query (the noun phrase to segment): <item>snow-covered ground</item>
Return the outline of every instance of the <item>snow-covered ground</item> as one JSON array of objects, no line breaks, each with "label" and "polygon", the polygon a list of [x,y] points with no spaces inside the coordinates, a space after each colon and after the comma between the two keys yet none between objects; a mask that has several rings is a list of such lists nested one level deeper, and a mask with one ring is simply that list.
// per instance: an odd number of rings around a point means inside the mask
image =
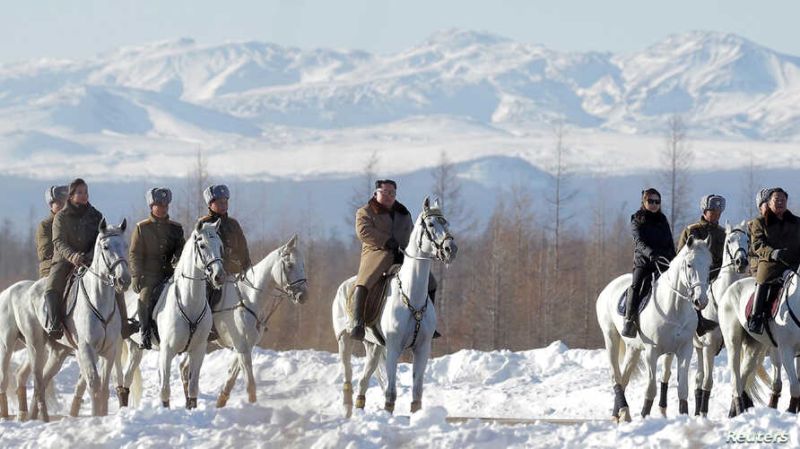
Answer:
[{"label": "snow-covered ground", "polygon": [[[797,447],[800,442],[800,430],[796,416],[760,407],[733,420],[726,419],[731,391],[724,350],[718,359],[709,419],[678,417],[675,378],[670,391],[668,417],[635,418],[633,423],[616,426],[609,419],[612,393],[604,350],[569,349],[557,341],[548,347],[521,352],[464,350],[432,360],[426,373],[423,411],[409,417],[411,372],[409,363],[400,365],[397,409],[394,417],[382,412],[383,397],[376,380],[372,382],[365,413],[357,413],[349,420],[342,416],[340,391],[342,380],[335,354],[316,351],[256,351],[254,358],[258,388],[258,404],[247,404],[241,383],[237,386],[227,409],[216,409],[213,401],[226,373],[230,353],[218,352],[208,356],[202,371],[199,409],[191,411],[178,407],[184,403],[177,373],[173,374],[172,410],[161,409],[157,400],[156,354],[148,354],[143,360],[144,402],[138,409],[118,411],[113,397],[110,416],[103,418],[67,418],[47,424],[36,422],[0,422],[0,447],[164,447],[209,448],[213,447],[316,448],[409,448],[606,447],[610,448],[735,447],[727,442],[732,436],[743,438],[766,435],[789,440],[784,444],[765,444],[769,447]],[[508,425],[475,420],[451,422],[445,417],[479,417],[583,419],[588,421],[570,425],[541,422]],[[71,359],[56,381],[61,403],[67,406],[78,365]],[[629,388],[628,399],[634,412],[640,409],[644,385],[639,379]],[[363,359],[355,358],[356,373],[363,366]],[[788,397],[783,396],[780,408],[785,408]],[[84,403],[83,415],[88,413],[88,404]]]}]

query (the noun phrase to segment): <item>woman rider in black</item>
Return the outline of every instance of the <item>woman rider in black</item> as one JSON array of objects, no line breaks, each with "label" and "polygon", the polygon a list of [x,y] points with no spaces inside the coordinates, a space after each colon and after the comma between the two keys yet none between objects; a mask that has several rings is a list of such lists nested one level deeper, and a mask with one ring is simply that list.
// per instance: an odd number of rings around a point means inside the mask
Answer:
[{"label": "woman rider in black", "polygon": [[674,243],[668,219],[661,211],[661,195],[656,189],[650,188],[642,192],[642,201],[640,209],[631,216],[631,228],[634,245],[634,266],[632,274],[632,284],[627,293],[626,309],[624,326],[621,334],[626,337],[634,337],[636,333],[636,322],[638,318],[638,309],[644,294],[650,290],[653,274],[657,278],[661,271],[665,270],[676,254]]}]

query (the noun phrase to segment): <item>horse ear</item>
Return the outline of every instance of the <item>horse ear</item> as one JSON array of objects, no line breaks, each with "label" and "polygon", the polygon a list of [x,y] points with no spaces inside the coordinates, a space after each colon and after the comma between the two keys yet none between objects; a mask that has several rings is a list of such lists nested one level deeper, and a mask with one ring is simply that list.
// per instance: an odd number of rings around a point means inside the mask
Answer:
[{"label": "horse ear", "polygon": [[125,232],[127,225],[127,219],[125,218],[123,218],[123,220],[120,226],[120,230],[123,232]]},{"label": "horse ear", "polygon": [[217,219],[213,224],[213,225],[215,232],[218,232],[219,228],[221,224],[221,219]]},{"label": "horse ear", "polygon": [[438,197],[436,198],[435,198],[433,206],[434,208],[439,209],[440,207],[440,202]]},{"label": "horse ear", "polygon": [[725,227],[727,235],[728,233],[729,235],[732,229],[730,223],[726,221]]},{"label": "horse ear", "polygon": [[711,247],[711,243],[712,237],[710,234],[706,237],[707,238],[703,240],[709,248]]},{"label": "horse ear", "polygon": [[107,228],[107,223],[105,217],[103,217],[100,222],[98,228],[101,233],[105,233],[105,232]]},{"label": "horse ear", "polygon": [[430,207],[430,200],[428,196],[426,196],[423,202],[423,209],[424,211],[428,211]]},{"label": "horse ear", "polygon": [[691,249],[695,242],[695,239],[693,235],[689,235],[689,237],[688,237],[685,245],[686,247]]},{"label": "horse ear", "polygon": [[292,250],[295,248],[297,241],[297,234],[294,234],[286,244],[285,246],[287,250]]},{"label": "horse ear", "polygon": [[203,226],[203,222],[199,220],[196,223],[195,230],[197,233],[201,232]]}]

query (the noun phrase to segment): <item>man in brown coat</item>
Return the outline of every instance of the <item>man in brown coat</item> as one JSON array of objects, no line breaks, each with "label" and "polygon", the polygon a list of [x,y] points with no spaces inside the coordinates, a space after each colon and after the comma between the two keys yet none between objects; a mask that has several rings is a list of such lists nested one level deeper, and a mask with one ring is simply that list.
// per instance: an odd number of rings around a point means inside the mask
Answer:
[{"label": "man in brown coat", "polygon": [[47,189],[45,193],[46,202],[50,210],[48,217],[42,220],[37,228],[36,235],[37,254],[39,262],[39,277],[42,278],[48,277],[50,270],[54,251],[52,227],[55,216],[64,206],[67,199],[68,188],[65,184],[58,186],[52,186]]},{"label": "man in brown coat", "polygon": [[[705,239],[710,236],[710,249],[712,256],[712,262],[709,277],[709,283],[717,278],[722,264],[726,233],[724,229],[718,224],[726,204],[725,198],[719,195],[712,194],[701,197],[700,206],[702,214],[698,222],[689,225],[681,233],[678,243],[678,252],[682,249],[690,235],[697,239]],[[703,317],[699,309],[697,312],[698,320],[696,332],[700,337],[716,327],[717,323]]]},{"label": "man in brown coat", "polygon": [[755,252],[752,242],[753,226],[757,221],[759,217],[763,217],[766,213],[768,209],[767,206],[768,197],[771,189],[767,188],[762,188],[756,196],[756,203],[759,213],[758,217],[753,218],[747,223],[748,235],[751,236],[751,242],[748,249],[748,258],[750,275],[755,278],[758,268],[758,256]]},{"label": "man in brown coat", "polygon": [[766,212],[764,216],[757,218],[752,226],[752,244],[758,257],[758,268],[756,274],[756,292],[752,315],[748,323],[748,329],[754,333],[762,334],[765,323],[766,303],[770,286],[776,284],[778,288],[783,272],[789,268],[796,270],[800,262],[800,218],[792,214],[787,208],[788,194],[781,188],[772,188],[769,192]]},{"label": "man in brown coat", "polygon": [[[224,250],[223,259],[223,267],[227,275],[238,275],[243,276],[252,265],[245,235],[239,223],[228,215],[228,204],[230,193],[227,186],[220,184],[207,187],[203,192],[204,198],[209,209],[209,214],[199,219],[202,223],[220,221],[218,232],[223,243]],[[222,289],[213,289],[209,282],[209,301],[212,307],[221,299]]]},{"label": "man in brown coat", "polygon": [[90,264],[92,260],[92,253],[103,215],[89,203],[88,186],[83,179],[77,178],[69,185],[68,194],[68,200],[64,208],[55,215],[52,228],[54,252],[51,269],[47,279],[45,295],[48,311],[48,332],[51,337],[57,339],[63,337],[63,297],[68,278],[76,267]]},{"label": "man in brown coat", "polygon": [[[350,337],[361,342],[365,335],[364,316],[368,292],[376,285],[383,275],[393,264],[402,263],[403,257],[401,250],[407,246],[414,224],[410,213],[406,207],[396,200],[397,186],[395,181],[387,179],[376,181],[374,194],[367,204],[359,209],[356,214],[355,227],[356,233],[362,244],[361,256],[356,283],[353,294],[353,302],[355,322]],[[436,281],[430,276],[429,281],[429,292],[432,302],[435,298]]]},{"label": "man in brown coat", "polygon": [[168,215],[172,194],[168,188],[154,188],[147,191],[145,196],[150,210],[150,217],[137,223],[132,234],[129,257],[133,291],[139,294],[138,308],[141,336],[140,349],[151,349],[152,323],[152,312],[158,298],[154,296],[154,292],[165,280],[173,275],[175,265],[180,257],[185,241],[183,229],[180,223],[170,220]]}]

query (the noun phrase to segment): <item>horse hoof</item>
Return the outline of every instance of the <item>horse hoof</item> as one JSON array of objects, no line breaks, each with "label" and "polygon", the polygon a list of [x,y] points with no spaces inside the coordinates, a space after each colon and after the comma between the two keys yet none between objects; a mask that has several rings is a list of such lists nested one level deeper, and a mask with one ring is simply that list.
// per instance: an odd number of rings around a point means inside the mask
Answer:
[{"label": "horse hoof", "polygon": [[221,392],[216,402],[216,406],[217,408],[221,408],[225,407],[229,398],[229,395],[228,395],[223,392]]},{"label": "horse hoof", "polygon": [[119,401],[121,407],[127,407],[129,402],[129,397],[130,389],[122,386],[116,387],[116,391]]},{"label": "horse hoof", "polygon": [[396,405],[392,402],[386,402],[385,405],[384,410],[390,413],[391,414],[393,414],[395,406]]},{"label": "horse hoof", "polygon": [[186,404],[186,409],[190,409],[189,410],[198,408],[197,407],[197,398],[188,398]]},{"label": "horse hoof", "polygon": [[166,401],[162,401],[162,407],[166,408],[170,408],[170,401],[168,400]]},{"label": "horse hoof", "polygon": [[254,392],[248,392],[248,402],[251,403],[256,403],[257,401],[256,393]]},{"label": "horse hoof", "polygon": [[667,416],[667,408],[663,407],[659,407],[659,410],[662,417],[666,418]]},{"label": "horse hoof", "polygon": [[365,395],[358,395],[356,399],[355,407],[358,409],[364,409],[365,407],[365,399],[366,401]]},{"label": "horse hoof", "polygon": [[418,411],[422,408],[422,404],[421,401],[412,401],[410,410],[412,414]]},{"label": "horse hoof", "polygon": [[625,422],[631,422],[631,417],[628,407],[620,408],[618,421]]},{"label": "horse hoof", "polygon": [[19,422],[24,422],[28,420],[28,412],[26,411],[19,411],[17,417]]}]

